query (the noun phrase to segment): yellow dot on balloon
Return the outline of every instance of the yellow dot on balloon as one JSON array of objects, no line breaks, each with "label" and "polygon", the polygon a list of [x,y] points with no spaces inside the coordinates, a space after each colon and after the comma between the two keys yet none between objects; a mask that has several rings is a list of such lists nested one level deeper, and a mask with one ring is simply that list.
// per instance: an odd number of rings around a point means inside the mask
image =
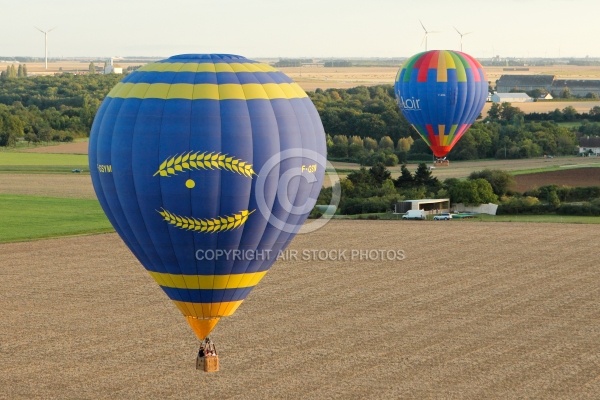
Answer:
[{"label": "yellow dot on balloon", "polygon": [[192,179],[188,179],[185,183],[186,187],[190,189],[191,189],[195,187],[195,183]]}]

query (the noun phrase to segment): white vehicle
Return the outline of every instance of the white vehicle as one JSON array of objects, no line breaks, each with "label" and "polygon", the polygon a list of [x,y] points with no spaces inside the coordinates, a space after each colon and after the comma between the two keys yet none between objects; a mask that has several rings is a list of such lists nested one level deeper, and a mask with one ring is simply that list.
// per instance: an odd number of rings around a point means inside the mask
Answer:
[{"label": "white vehicle", "polygon": [[422,210],[408,210],[402,217],[402,219],[412,219],[425,220],[426,218],[425,212]]},{"label": "white vehicle", "polygon": [[442,213],[438,215],[436,215],[432,218],[435,220],[448,220],[452,219],[452,215],[449,213]]}]

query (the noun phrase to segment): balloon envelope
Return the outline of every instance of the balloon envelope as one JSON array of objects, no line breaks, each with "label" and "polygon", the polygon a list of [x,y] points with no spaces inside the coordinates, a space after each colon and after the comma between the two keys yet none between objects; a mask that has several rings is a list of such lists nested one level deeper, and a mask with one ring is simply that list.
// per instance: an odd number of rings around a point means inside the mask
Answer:
[{"label": "balloon envelope", "polygon": [[186,318],[199,338],[204,338],[221,318],[232,314],[275,261],[278,253],[288,245],[313,207],[321,187],[325,168],[325,134],[316,109],[304,91],[288,77],[268,65],[232,55],[181,55],[144,66],[128,75],[110,91],[97,112],[90,135],[89,160],[93,185],[101,205],[115,229],[129,248]]},{"label": "balloon envelope", "polygon": [[398,72],[395,82],[395,92],[399,107],[406,118],[430,147],[436,157],[444,157],[458,141],[480,114],[488,96],[488,84],[486,76],[480,63],[472,57],[462,52],[445,50],[434,50],[417,54],[408,59]]}]

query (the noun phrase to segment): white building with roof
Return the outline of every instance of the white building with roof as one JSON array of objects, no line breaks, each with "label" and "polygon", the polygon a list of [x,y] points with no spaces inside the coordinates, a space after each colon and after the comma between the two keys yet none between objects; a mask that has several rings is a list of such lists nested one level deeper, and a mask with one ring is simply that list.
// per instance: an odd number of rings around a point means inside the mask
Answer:
[{"label": "white building with roof", "polygon": [[112,74],[110,73],[118,74],[122,74],[123,72],[123,68],[121,67],[117,67],[114,65],[113,58],[110,58],[110,59],[106,61],[104,69],[104,74]]},{"label": "white building with roof", "polygon": [[530,96],[525,93],[494,93],[492,96],[492,102],[497,103],[510,103],[527,102],[531,102],[534,100]]},{"label": "white building with roof", "polygon": [[405,213],[410,210],[420,210],[425,211],[426,214],[437,214],[443,212],[448,212],[450,207],[450,198],[443,198],[441,199],[429,199],[409,200],[405,200],[401,202],[395,204],[394,211],[395,214]]}]

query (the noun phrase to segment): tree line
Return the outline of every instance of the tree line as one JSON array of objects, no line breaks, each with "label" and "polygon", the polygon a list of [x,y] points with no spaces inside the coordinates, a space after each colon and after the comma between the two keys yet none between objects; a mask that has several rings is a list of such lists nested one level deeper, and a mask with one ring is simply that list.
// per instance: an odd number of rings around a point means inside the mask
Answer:
[{"label": "tree line", "polygon": [[[364,165],[374,165],[374,162],[381,161],[388,165],[392,165],[393,158],[388,156],[384,161],[385,156],[393,153],[400,163],[410,161],[431,160],[432,153],[423,139],[419,136],[402,115],[397,106],[392,85],[371,86],[348,89],[336,89],[318,90],[308,93],[320,114],[325,130],[328,135],[328,148],[330,156],[333,160],[360,162]],[[490,158],[526,158],[547,155],[575,155],[578,135],[577,131],[560,125],[556,122],[580,121],[586,123],[600,120],[600,107],[593,107],[589,113],[578,114],[574,107],[567,107],[563,110],[556,110],[550,113],[556,121],[534,113],[531,117],[509,103],[492,104],[488,115],[469,129],[450,153],[450,157],[455,160],[472,160]],[[367,138],[373,139],[379,144],[377,148],[367,142]],[[383,146],[379,145],[382,140],[394,143],[394,149],[391,145]],[[406,142],[401,145],[400,140],[412,138],[410,146]],[[368,158],[374,153],[385,153],[374,157]],[[596,129],[594,134],[600,135],[600,129]],[[362,150],[359,138],[363,141]]]},{"label": "tree line", "polygon": [[97,74],[83,75],[62,74],[53,76],[39,76],[31,77],[15,75],[11,72],[4,75],[0,81],[0,146],[13,146],[19,140],[25,140],[29,142],[68,141],[78,137],[85,137],[89,134],[94,117],[102,100],[110,90],[122,78],[117,75],[101,75]]},{"label": "tree line", "polygon": [[[402,165],[400,174],[396,179],[392,178],[391,172],[383,164],[379,163],[368,169],[364,167],[350,173],[338,183],[342,191],[337,213],[345,215],[388,212],[398,202],[407,199],[436,198],[451,198],[453,203],[461,203],[473,205],[498,201],[498,198],[506,193],[512,177],[506,173],[498,171],[491,174],[486,173],[480,176],[473,176],[466,180],[462,180],[451,178],[441,182],[433,176],[425,163],[420,163],[414,172],[409,171],[406,165]],[[330,203],[333,191],[331,187],[322,190],[317,202],[318,205],[325,205]],[[315,208],[314,213],[318,213]]]},{"label": "tree line", "polygon": [[28,75],[27,68],[26,64],[20,64],[16,69],[13,63],[7,66],[5,71],[0,71],[0,80],[5,80],[10,79],[27,77]]},{"label": "tree line", "polygon": [[[401,114],[397,106],[392,85],[379,85],[370,87],[318,90],[307,93],[319,112],[327,137],[328,152],[331,159],[357,162],[368,167],[380,162],[388,166],[406,162],[432,160],[432,154],[427,145]],[[27,76],[25,64],[16,69],[12,64],[3,72],[0,82],[0,134],[3,138],[0,145],[10,145],[27,137],[33,141],[47,141],[49,137],[79,137],[88,135],[99,104],[113,86],[122,78],[118,75],[90,74],[83,75],[61,74],[53,76]],[[474,124],[458,143],[450,154],[453,160],[471,160],[487,158],[524,158],[545,155],[574,155],[579,135],[600,136],[600,107],[593,107],[589,113],[579,114],[571,107],[545,114],[525,114],[509,103],[493,104],[486,118]],[[568,128],[555,122],[581,121],[579,128]],[[90,63],[90,70],[96,68]]]},{"label": "tree line", "polygon": [[[498,214],[548,214],[553,213],[567,215],[600,215],[600,186],[590,187],[565,187],[554,185],[545,186],[522,193],[514,191],[515,180],[511,174],[505,171],[487,169],[471,173],[467,179],[448,178],[442,182],[432,175],[425,163],[420,163],[414,172],[410,171],[405,164],[400,167],[400,175],[394,179],[389,169],[379,163],[369,168],[364,167],[350,173],[338,183],[341,190],[341,196],[336,213],[343,215],[350,215],[388,212],[394,209],[394,205],[403,200],[430,198],[449,198],[452,204],[478,205],[489,203],[499,204]],[[332,197],[333,187],[322,189],[316,205],[329,205]],[[322,214],[316,206],[311,215],[316,218]]]}]

